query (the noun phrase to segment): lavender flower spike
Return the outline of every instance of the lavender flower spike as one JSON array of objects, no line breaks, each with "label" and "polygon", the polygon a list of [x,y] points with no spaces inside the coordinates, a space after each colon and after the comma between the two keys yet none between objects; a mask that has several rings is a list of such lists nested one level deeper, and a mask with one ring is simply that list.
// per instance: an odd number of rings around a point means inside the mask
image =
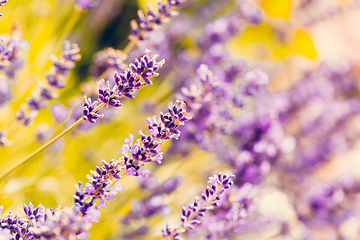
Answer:
[{"label": "lavender flower spike", "polygon": [[101,161],[102,167],[97,166],[95,171],[91,171],[91,175],[87,176],[88,181],[84,186],[80,181],[76,186],[76,192],[74,196],[76,208],[84,215],[87,215],[89,209],[93,208],[97,198],[101,201],[96,205],[96,209],[107,206],[105,201],[111,200],[116,194],[122,190],[122,186],[117,180],[121,179],[123,174],[146,177],[149,173],[145,171],[138,172],[145,162],[151,162],[155,161],[160,164],[162,160],[162,152],[160,152],[160,148],[166,140],[179,137],[180,132],[177,128],[192,118],[186,117],[185,102],[177,101],[174,106],[170,108],[168,113],[162,114],[159,120],[154,122],[147,120],[149,127],[150,135],[146,135],[140,131],[141,137],[133,144],[133,137],[131,133],[129,138],[124,141],[127,143],[122,146],[123,156],[118,159],[112,159],[109,163],[104,160]]},{"label": "lavender flower spike", "polygon": [[100,108],[104,105],[114,107],[118,107],[122,106],[120,99],[124,97],[129,98],[136,98],[133,94],[134,91],[139,89],[143,86],[152,85],[150,78],[159,75],[158,70],[162,67],[165,62],[164,60],[157,62],[156,60],[159,55],[154,55],[151,59],[149,56],[150,51],[145,49],[145,54],[139,59],[135,59],[134,63],[131,63],[128,68],[125,69],[123,73],[118,74],[117,72],[114,73],[115,85],[111,90],[110,85],[108,81],[100,80],[98,83],[100,87],[99,90],[99,95],[98,99],[102,104],[96,105],[97,101],[93,102],[90,98],[85,98],[84,108],[83,113],[84,114],[83,121],[88,122],[95,123],[97,119],[103,116],[97,113]]},{"label": "lavender flower spike", "polygon": [[140,166],[136,162],[151,162],[155,161],[161,164],[163,156],[159,146],[163,145],[165,141],[173,138],[178,139],[181,133],[177,128],[192,118],[186,116],[185,103],[181,101],[176,101],[175,105],[167,110],[169,110],[167,114],[160,113],[160,119],[153,118],[149,118],[146,120],[150,134],[148,136],[140,132],[142,138],[133,143],[133,135],[125,141],[129,144],[122,145],[123,154],[128,175],[133,175],[137,176],[139,175],[138,171]]},{"label": "lavender flower spike", "polygon": [[181,5],[185,0],[165,0],[165,2],[158,0],[158,12],[155,12],[152,4],[150,2],[148,6],[148,11],[146,15],[139,9],[138,14],[139,18],[138,21],[134,20],[131,21],[131,33],[129,37],[132,41],[136,42],[144,40],[146,36],[145,36],[147,32],[151,32],[157,26],[161,25],[165,22],[171,17],[177,15],[178,13],[171,10],[172,7],[176,7]]},{"label": "lavender flower spike", "polygon": [[[169,240],[171,239],[178,240],[182,239],[180,235],[185,232],[189,229],[194,229],[196,225],[200,224],[200,218],[204,216],[207,211],[214,208],[219,206],[219,201],[221,200],[221,196],[225,193],[226,190],[230,188],[233,184],[232,179],[236,177],[233,175],[228,176],[220,172],[219,174],[209,178],[208,183],[212,184],[206,188],[205,194],[201,194],[201,199],[197,196],[194,201],[192,205],[184,206],[182,212],[181,222],[179,227],[173,230],[168,226],[166,226],[166,229],[162,231],[164,239]],[[203,202],[201,208],[200,206],[200,202]]]},{"label": "lavender flower spike", "polygon": [[[22,238],[25,239],[84,239],[86,232],[90,229],[92,225],[91,223],[96,221],[93,216],[90,218],[91,213],[86,217],[81,216],[75,209],[71,208],[65,208],[63,209],[56,209],[54,212],[50,209],[47,210],[45,216],[39,220],[37,224],[35,224],[28,229],[32,236],[32,238]],[[96,211],[95,208],[91,210]]]}]

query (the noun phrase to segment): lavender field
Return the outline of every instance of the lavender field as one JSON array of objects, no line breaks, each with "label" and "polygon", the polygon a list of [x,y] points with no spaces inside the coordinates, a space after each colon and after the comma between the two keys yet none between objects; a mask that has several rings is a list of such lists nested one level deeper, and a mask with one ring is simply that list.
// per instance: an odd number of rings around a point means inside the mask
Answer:
[{"label": "lavender field", "polygon": [[360,240],[360,0],[0,0],[0,240],[153,239],[274,240]]}]

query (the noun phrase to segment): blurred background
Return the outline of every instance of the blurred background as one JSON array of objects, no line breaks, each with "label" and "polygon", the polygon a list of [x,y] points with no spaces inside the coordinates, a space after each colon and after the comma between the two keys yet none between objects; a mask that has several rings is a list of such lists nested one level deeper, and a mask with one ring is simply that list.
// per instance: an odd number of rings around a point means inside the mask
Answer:
[{"label": "blurred background", "polygon": [[[217,117],[205,118],[199,111],[190,112],[194,117],[194,122],[180,129],[184,133],[178,141],[172,140],[164,146],[164,163],[160,165],[154,163],[145,165],[153,174],[145,181],[129,177],[122,180],[123,190],[101,210],[100,222],[93,225],[88,239],[161,239],[161,230],[169,223],[175,227],[180,218],[182,206],[188,203],[205,189],[208,177],[219,172],[236,173],[239,187],[249,182],[252,186],[250,196],[252,208],[239,226],[228,237],[219,239],[360,239],[360,163],[359,159],[360,109],[359,97],[360,61],[360,2],[351,0],[260,0],[256,1],[216,0],[189,0],[176,10],[180,14],[149,34],[148,39],[140,43],[129,52],[124,64],[110,67],[103,63],[114,54],[108,48],[123,50],[129,41],[130,21],[137,18],[137,11],[141,9],[146,12],[148,2],[157,3],[152,0],[107,0],[89,1],[94,5],[87,9],[81,0],[11,0],[1,8],[0,37],[4,39],[17,35],[20,46],[16,57],[20,62],[14,74],[3,69],[0,84],[0,125],[2,145],[0,149],[0,173],[4,172],[81,117],[83,95],[95,96],[98,80],[102,78],[112,79],[113,70],[121,71],[147,48],[166,62],[158,77],[153,79],[153,85],[142,88],[134,99],[126,99],[119,109],[102,109],[106,117],[95,124],[84,124],[72,131],[0,181],[0,203],[6,212],[21,213],[24,203],[43,204],[46,208],[73,205],[74,186],[78,181],[87,182],[86,177],[102,159],[109,160],[121,157],[121,146],[130,133],[137,138],[139,130],[147,132],[146,118],[165,112],[169,104],[177,99],[183,100],[182,87],[188,88],[197,80],[196,69],[204,62],[227,90],[246,79],[245,73],[257,68],[269,76],[269,83],[245,98],[245,107],[227,106],[214,94],[202,108],[210,113],[217,110]],[[66,78],[66,87],[57,91],[59,97],[50,101],[47,107],[39,111],[28,126],[16,120],[16,113],[36,90],[39,83],[44,83],[52,65],[50,54],[60,57],[64,40],[79,44],[81,57]],[[153,196],[154,189],[173,176],[179,181],[173,191],[153,198],[151,203],[138,204]],[[183,236],[187,239],[202,239],[207,230],[203,230]],[[273,154],[261,152],[258,146],[265,143],[275,149]],[[225,79],[231,66],[238,72],[231,82]],[[241,158],[245,150],[251,152],[252,160],[247,162]],[[257,174],[249,173],[250,165],[255,166]],[[227,119],[222,115],[224,111],[232,116]],[[139,213],[130,215],[131,211]]]}]

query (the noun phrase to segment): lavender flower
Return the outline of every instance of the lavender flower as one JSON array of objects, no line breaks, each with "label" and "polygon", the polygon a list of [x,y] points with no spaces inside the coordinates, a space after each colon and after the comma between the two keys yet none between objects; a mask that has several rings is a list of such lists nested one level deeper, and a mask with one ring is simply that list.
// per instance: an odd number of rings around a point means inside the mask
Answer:
[{"label": "lavender flower", "polygon": [[180,235],[185,232],[189,229],[194,229],[196,224],[197,225],[201,223],[200,218],[205,216],[205,213],[210,210],[219,206],[219,201],[221,200],[221,196],[225,193],[226,190],[230,188],[233,184],[232,179],[236,176],[232,175],[228,176],[220,173],[209,178],[208,184],[209,182],[212,187],[207,187],[205,193],[200,195],[204,204],[200,204],[200,198],[196,196],[193,204],[188,206],[184,206],[182,212],[181,223],[179,227],[173,230],[168,226],[166,226],[166,229],[162,231],[164,239],[182,239]]},{"label": "lavender flower", "polygon": [[[18,237],[18,239],[26,234],[26,228],[27,222],[24,220],[20,219],[19,215],[17,215],[13,216],[12,212],[10,211],[5,218],[0,219],[0,223],[1,229],[7,229],[9,234],[5,234],[7,235],[11,234],[11,238],[6,238],[6,240],[15,239]],[[2,212],[3,208],[3,206],[0,206],[0,213]]]},{"label": "lavender flower", "polygon": [[[24,211],[27,217],[26,219],[23,219],[18,215],[13,216],[11,211],[7,214],[6,218],[0,219],[0,229],[5,229],[9,230],[11,238],[5,238],[5,240],[28,239],[34,239],[34,236],[32,232],[27,229],[31,224],[35,225],[40,219],[44,217],[45,212],[45,208],[41,204],[34,209],[31,202],[28,206],[24,204]],[[0,208],[0,214],[3,209],[3,205]]]},{"label": "lavender flower", "polygon": [[94,218],[89,218],[90,214],[86,218],[77,213],[74,209],[69,208],[65,208],[54,212],[50,210],[47,211],[44,218],[40,220],[37,224],[29,228],[29,232],[34,236],[34,239],[86,239],[86,232],[91,228],[91,224]]},{"label": "lavender flower", "polygon": [[[102,79],[102,80],[98,82],[99,87],[100,85],[99,92],[99,101],[103,103],[107,106],[115,107],[119,107],[123,105],[120,103],[120,99],[121,97],[115,93],[117,89],[115,85],[111,91],[110,88],[110,83],[107,81],[105,85],[105,80]],[[115,73],[116,78],[118,77],[117,73],[116,75]]]},{"label": "lavender flower", "polygon": [[187,125],[185,135],[180,142],[175,144],[174,149],[187,150],[190,142],[195,142],[203,149],[214,151],[220,145],[215,141],[225,135],[232,135],[235,130],[238,126],[240,117],[234,113],[245,106],[247,100],[261,90],[268,81],[268,76],[257,69],[247,72],[244,77],[247,81],[247,84],[239,83],[240,86],[236,90],[236,85],[228,80],[220,81],[219,78],[212,73],[207,65],[203,64],[197,68],[198,79],[195,79],[194,83],[188,88],[183,87],[181,90],[182,95],[181,97],[189,106],[190,111],[193,115],[193,121]]},{"label": "lavender flower", "polygon": [[[145,162],[150,162],[155,161],[160,164],[163,157],[160,148],[166,140],[179,137],[180,132],[177,128],[190,119],[189,117],[185,116],[185,105],[183,102],[177,101],[173,107],[169,108],[169,112],[165,114],[161,114],[161,119],[156,125],[159,133],[163,133],[158,136],[158,134],[150,131],[151,135],[147,136],[141,132],[141,139],[138,139],[134,144],[132,135],[124,141],[127,143],[122,146],[123,156],[117,160],[113,159],[108,163],[104,160],[101,161],[103,167],[96,167],[96,171],[91,171],[91,175],[87,176],[88,180],[83,189],[82,182],[76,185],[76,192],[74,196],[76,206],[82,214],[86,215],[88,210],[93,206],[96,199],[100,199],[100,203],[95,208],[105,207],[107,206],[105,200],[109,201],[120,191],[122,190],[121,184],[116,181],[122,178],[121,170],[125,170],[127,175],[147,177],[149,173],[148,171],[139,172],[139,171]],[[148,121],[147,121],[150,130],[155,126]]]},{"label": "lavender flower", "polygon": [[145,40],[147,32],[151,32],[157,26],[161,25],[165,22],[171,17],[177,15],[177,12],[172,11],[170,8],[180,6],[183,2],[183,0],[167,0],[164,2],[161,0],[158,3],[158,12],[155,12],[152,4],[150,2],[148,6],[148,11],[146,17],[140,9],[138,13],[139,18],[138,21],[134,20],[131,21],[131,33],[129,37],[131,41],[136,41],[134,42]]},{"label": "lavender flower", "polygon": [[182,177],[180,176],[174,176],[176,177],[172,177],[163,182],[161,186],[155,190],[153,194],[155,195],[162,194],[168,194],[174,191],[180,184],[182,180]]},{"label": "lavender flower", "polygon": [[[154,55],[151,59],[149,56],[150,50],[145,50],[145,55],[139,59],[135,59],[134,63],[130,64],[129,68],[125,69],[124,73],[119,74],[119,77],[115,76],[115,82],[117,87],[119,91],[119,95],[124,95],[125,97],[132,98],[131,92],[135,89],[137,89],[142,86],[149,85],[153,85],[149,78],[160,75],[157,72],[163,65],[166,62],[163,60],[156,62],[158,55]],[[140,82],[141,79],[144,82]]]},{"label": "lavender flower", "polygon": [[[100,87],[99,92],[99,101],[102,102],[99,106],[96,101],[92,103],[91,99],[89,98],[85,100],[83,115],[84,113],[83,121],[88,122],[95,123],[98,118],[103,116],[97,113],[97,112],[103,105],[115,107],[119,107],[123,105],[119,102],[122,97],[131,98],[135,98],[133,92],[143,86],[149,85],[153,84],[149,78],[160,75],[157,72],[162,66],[164,63],[164,59],[159,62],[156,61],[157,55],[154,55],[151,59],[148,55],[150,51],[146,49],[144,57],[143,55],[140,59],[135,59],[134,63],[130,63],[129,68],[125,68],[124,72],[119,74],[116,71],[114,75],[115,82],[115,86],[110,90],[110,83],[103,80],[99,82]],[[106,87],[104,89],[104,83]],[[96,111],[94,112],[94,108]]]},{"label": "lavender flower", "polygon": [[203,219],[201,223],[193,230],[188,232],[188,235],[193,238],[199,238],[204,235],[205,239],[226,239],[230,237],[232,233],[238,232],[242,226],[246,225],[245,219],[248,212],[252,212],[256,209],[249,195],[253,188],[251,184],[247,183],[240,187],[234,186],[228,191],[224,193],[224,195],[220,201],[218,207],[213,209],[209,211],[207,217]]},{"label": "lavender flower", "polygon": [[[83,117],[83,121],[86,122],[95,123],[98,118],[102,118],[105,116],[102,114],[98,114],[98,108],[97,101],[93,102],[92,103],[91,98],[86,98],[86,96],[84,97],[85,101],[83,111],[84,116]],[[97,110],[95,110],[96,108]]]},{"label": "lavender flower", "polygon": [[[8,238],[0,238],[5,240],[32,239],[86,239],[86,231],[90,229],[92,222],[98,221],[99,215],[98,211],[93,208],[89,209],[87,216],[83,216],[75,209],[68,208],[60,209],[60,206],[53,210],[52,208],[46,210],[41,204],[35,208],[31,202],[23,207],[26,218],[22,218],[18,215],[13,216],[11,211],[7,214],[6,218],[0,219],[0,237],[6,236]],[[0,214],[3,209],[2,205],[0,208]]]},{"label": "lavender flower", "polygon": [[148,126],[150,133],[148,136],[140,132],[141,138],[136,141],[136,143],[133,143],[133,138],[132,134],[125,142],[129,143],[122,146],[123,154],[125,162],[128,175],[133,175],[138,176],[139,172],[138,171],[140,167],[137,162],[150,162],[155,161],[160,164],[162,162],[163,156],[162,152],[160,152],[160,146],[165,143],[163,142],[172,138],[178,139],[180,132],[177,128],[192,118],[186,116],[185,103],[180,101],[176,101],[175,105],[171,108],[169,108],[169,112],[165,114],[161,113],[159,120],[155,119],[147,119]]},{"label": "lavender flower", "polygon": [[41,204],[37,207],[34,210],[33,204],[30,202],[28,206],[25,203],[24,206],[23,206],[25,214],[27,215],[30,221],[35,220],[39,220],[39,219],[44,217],[45,215],[45,209]]}]

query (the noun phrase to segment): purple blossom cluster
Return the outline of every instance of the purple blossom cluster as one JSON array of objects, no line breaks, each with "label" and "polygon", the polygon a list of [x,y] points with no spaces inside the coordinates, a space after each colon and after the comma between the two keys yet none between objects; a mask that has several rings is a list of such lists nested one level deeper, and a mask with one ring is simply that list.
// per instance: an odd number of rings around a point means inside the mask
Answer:
[{"label": "purple blossom cluster", "polygon": [[[183,239],[182,233],[190,239],[228,239],[253,229],[261,234],[262,230],[275,223],[279,229],[277,236],[291,236],[291,226],[293,222],[306,228],[306,234],[300,239],[315,239],[317,235],[312,233],[327,228],[334,230],[337,239],[347,239],[343,234],[343,224],[350,219],[360,218],[358,205],[360,180],[349,177],[327,184],[310,188],[317,180],[318,171],[329,166],[333,156],[348,150],[355,146],[359,137],[359,131],[356,127],[360,110],[358,85],[359,67],[351,62],[342,62],[336,65],[325,63],[304,73],[294,75],[297,83],[280,93],[270,87],[265,87],[270,81],[275,80],[279,70],[270,62],[232,59],[227,42],[248,27],[267,21],[259,7],[253,1],[240,1],[228,16],[219,16],[218,10],[227,11],[225,6],[234,2],[216,0],[202,1],[192,0],[189,5],[193,10],[195,17],[182,16],[163,32],[155,29],[177,14],[171,9],[183,5],[183,0],[158,0],[157,10],[150,4],[146,14],[139,10],[138,19],[131,22],[130,42],[123,51],[108,48],[96,54],[91,71],[96,78],[105,77],[97,82],[98,88],[91,87],[96,84],[90,81],[82,90],[85,97],[85,103],[73,100],[68,108],[58,103],[53,105],[51,111],[58,122],[68,120],[72,125],[27,157],[11,170],[5,173],[2,178],[78,126],[86,128],[86,123],[96,123],[100,117],[110,119],[112,110],[123,105],[122,98],[134,98],[141,87],[154,84],[150,79],[157,76],[165,61],[157,61],[158,53],[150,58],[147,44],[171,63],[164,74],[171,73],[172,84],[161,97],[166,100],[174,93],[179,100],[160,116],[146,119],[148,135],[140,131],[138,140],[131,133],[121,148],[121,157],[108,161],[104,160],[88,174],[86,183],[79,182],[75,185],[74,206],[47,210],[43,205],[24,205],[24,217],[13,215],[11,211],[0,220],[0,239],[11,240],[30,239],[88,239],[92,224],[100,220],[100,208],[105,207],[124,188],[120,181],[123,177],[136,176],[141,189],[141,199],[126,200],[124,209],[130,209],[122,218],[122,225],[128,229],[119,235],[123,239],[142,238],[156,227],[142,223],[157,215],[167,216],[172,212],[173,202],[167,200],[171,197],[178,201],[182,199],[172,195],[180,185],[182,177],[171,177],[160,185],[154,174],[143,167],[149,162],[164,163],[163,146],[176,139],[167,149],[168,155],[182,159],[196,153],[207,152],[216,159],[208,165],[213,168],[230,168],[232,172],[228,175],[220,173],[209,178],[209,187],[190,204],[183,207],[179,225],[175,229],[168,226],[162,231],[163,239]],[[65,41],[61,59],[52,54],[53,67],[46,74],[47,84],[40,82],[38,88],[15,115],[25,125],[29,125],[39,111],[47,106],[49,101],[60,96],[54,91],[65,87],[65,78],[80,58],[78,45]],[[24,64],[21,53],[27,46],[26,42],[14,33],[13,37],[0,35],[0,68],[7,76],[14,77],[15,71]],[[254,198],[262,197],[275,188],[283,196],[294,213],[295,219],[286,219],[278,216],[263,220],[262,210],[256,211]],[[11,99],[10,83],[2,76],[0,80],[0,107]],[[52,134],[52,128],[40,124],[37,130],[37,141],[42,142]],[[101,0],[76,0],[78,8],[85,11],[95,6]],[[262,25],[281,35],[282,28],[289,29],[270,19],[271,24],[266,23]],[[0,135],[0,147],[12,144],[2,129]],[[304,1],[300,9],[310,9],[315,1]],[[137,49],[129,54],[131,60],[138,52],[142,55],[130,62],[127,54],[137,43]],[[190,32],[204,23],[202,35]],[[153,111],[155,104],[147,101],[146,106]],[[210,172],[197,165],[197,171]],[[280,41],[288,41],[284,36],[279,36]],[[8,1],[0,0],[0,7]],[[266,73],[261,69],[272,69]],[[184,49],[189,44],[193,47]]]},{"label": "purple blossom cluster", "polygon": [[[124,169],[123,165],[124,161],[122,159],[116,160],[113,159],[108,163],[104,160],[101,161],[102,167],[96,166],[96,171],[91,171],[91,175],[87,176],[88,181],[85,185],[83,191],[82,183],[80,182],[75,186],[77,190],[74,196],[75,201],[75,205],[79,208],[80,212],[85,215],[90,207],[93,206],[95,199],[101,199],[101,202],[98,204],[98,208],[102,206],[106,206],[105,199],[108,201],[114,197],[118,192],[122,191],[122,187],[119,182],[115,183],[112,187],[113,180],[122,178],[120,174],[121,170]],[[92,199],[88,202],[85,202],[90,199],[88,198]]]},{"label": "purple blossom cluster", "polygon": [[[178,137],[181,132],[176,129],[190,119],[185,116],[185,103],[178,101],[173,107],[169,108],[169,112],[165,114],[161,114],[161,119],[158,125],[160,131],[166,133],[166,137],[158,138],[154,135],[146,136],[142,134],[142,145],[140,145],[140,139],[134,144],[126,139],[127,144],[123,145],[123,157],[117,160],[112,159],[109,163],[104,160],[101,161],[102,166],[98,167],[87,176],[88,180],[84,187],[80,181],[76,186],[76,191],[74,196],[75,204],[74,208],[67,208],[45,209],[41,204],[34,209],[32,202],[28,205],[24,205],[25,219],[23,219],[18,215],[13,216],[11,211],[5,219],[1,219],[1,234],[7,237],[5,240],[27,239],[87,239],[87,232],[91,227],[91,223],[97,222],[100,216],[98,209],[102,207],[106,207],[106,201],[113,199],[116,194],[122,190],[122,186],[117,180],[121,179],[125,174],[130,175],[140,175],[145,178],[151,173],[147,170],[138,172],[143,162],[158,161],[158,155],[163,156],[159,150],[164,141],[173,138]],[[171,192],[175,189],[179,182],[179,178],[173,178],[163,183],[155,192],[153,197],[160,196]],[[232,185],[227,181],[226,176],[222,179],[225,189]],[[131,149],[131,157],[124,149]],[[139,159],[144,151],[145,160]],[[148,127],[156,127],[153,124]]]},{"label": "purple blossom cluster", "polygon": [[132,175],[137,176],[141,173],[138,172],[142,163],[155,161],[159,164],[162,164],[163,154],[160,150],[161,145],[163,145],[165,141],[173,138],[178,139],[181,132],[178,130],[179,126],[184,125],[185,122],[191,119],[190,117],[186,116],[185,103],[180,101],[176,101],[174,106],[168,108],[168,112],[164,114],[160,112],[160,119],[153,118],[149,118],[146,120],[149,129],[150,135],[146,135],[140,131],[141,138],[134,143],[133,142],[133,136],[131,135],[124,141],[127,143],[122,146],[123,157],[125,162],[127,175]]},{"label": "purple blossom cluster", "polygon": [[[26,240],[41,239],[86,239],[87,237],[86,231],[90,229],[92,222],[96,222],[99,217],[99,213],[93,208],[85,218],[74,208],[67,208],[61,209],[60,205],[55,209],[45,209],[41,204],[35,208],[31,202],[29,205],[24,205],[23,209],[26,217],[22,218],[18,214],[14,216],[10,210],[6,217],[1,219],[0,232],[1,239],[8,240],[15,240],[22,239]],[[3,207],[0,207],[0,212],[2,211]]]},{"label": "purple blossom cluster", "polygon": [[202,236],[206,239],[225,239],[230,237],[232,233],[235,233],[241,230],[243,226],[247,224],[246,218],[247,214],[255,211],[255,206],[251,197],[250,198],[250,193],[254,187],[251,184],[247,183],[240,187],[235,185],[230,190],[225,192],[224,195],[219,203],[219,206],[213,209],[208,212],[208,216],[201,221],[200,225],[193,230],[188,233],[190,237],[194,238],[198,238]]},{"label": "purple blossom cluster", "polygon": [[[141,138],[134,143],[132,135],[124,141],[128,144],[125,144],[121,147],[123,156],[117,160],[113,159],[108,163],[102,159],[102,167],[96,167],[96,171],[91,171],[91,175],[87,176],[88,182],[83,186],[80,181],[76,186],[76,192],[74,196],[76,206],[82,214],[86,215],[89,209],[95,205],[95,200],[100,198],[100,202],[96,205],[96,209],[106,206],[106,201],[112,200],[117,193],[122,190],[121,184],[117,180],[121,179],[124,174],[132,176],[140,176],[146,179],[150,172],[147,170],[139,171],[145,162],[151,162],[155,161],[160,164],[164,154],[159,150],[166,140],[173,138],[178,138],[180,134],[178,127],[182,125],[190,119],[186,114],[185,105],[183,102],[177,101],[173,107],[169,108],[169,112],[165,114],[161,113],[160,121],[152,123],[148,120],[147,121],[150,132],[148,136],[140,132]],[[156,126],[157,132],[153,130]]]},{"label": "purple blossom cluster", "polygon": [[156,60],[159,55],[154,55],[151,59],[148,55],[150,51],[146,50],[144,55],[139,59],[135,59],[134,63],[131,63],[123,72],[119,74],[116,71],[114,74],[115,84],[111,90],[109,81],[102,80],[98,82],[99,86],[99,96],[98,98],[101,103],[99,106],[97,101],[92,102],[91,98],[85,98],[83,113],[83,121],[86,122],[95,123],[98,118],[102,118],[104,116],[102,114],[98,114],[98,110],[104,105],[114,107],[118,107],[122,106],[120,99],[124,97],[129,98],[135,98],[134,91],[139,89],[144,86],[148,85],[152,85],[151,77],[157,76],[160,74],[157,71],[163,66],[164,60],[157,62]]},{"label": "purple blossom cluster", "polygon": [[[193,115],[193,122],[187,127],[189,139],[183,141],[186,145],[186,141],[191,140],[197,142],[202,149],[214,149],[217,137],[217,133],[230,135],[236,130],[237,118],[234,114],[235,109],[243,108],[246,100],[248,96],[252,96],[264,85],[268,82],[268,76],[257,69],[252,70],[246,73],[244,77],[246,84],[239,82],[238,89],[234,88],[236,84],[223,82],[210,71],[208,66],[204,65],[200,65],[197,69],[198,79],[199,84],[194,83],[189,88],[183,87],[181,90],[181,98],[188,104]],[[187,149],[184,146],[180,149]]]},{"label": "purple blossom cluster", "polygon": [[[17,215],[13,216],[12,212],[10,211],[7,215],[6,217],[1,219],[1,225],[2,233],[8,238],[4,238],[7,240],[18,239],[21,237],[25,237],[27,233],[27,228],[26,230],[27,225],[27,221],[25,220],[20,219],[19,215]],[[1,206],[0,208],[1,212],[3,210],[3,206]]]},{"label": "purple blossom cluster", "polygon": [[[256,114],[249,113],[241,117],[234,115],[234,109],[243,108],[248,98],[253,97],[269,80],[268,76],[258,69],[251,70],[243,75],[246,84],[241,83],[239,86],[239,92],[235,93],[232,84],[223,83],[216,79],[214,75],[206,65],[202,65],[196,70],[203,86],[199,88],[193,85],[188,89],[182,87],[182,93],[183,99],[189,106],[190,111],[193,115],[193,120],[186,126],[184,134],[180,142],[174,145],[177,149],[187,149],[190,142],[195,142],[203,149],[215,152],[223,159],[234,167],[236,171],[236,180],[239,185],[246,182],[255,183],[260,183],[262,178],[270,173],[271,166],[281,150],[281,146],[286,136],[285,136],[278,120],[278,112],[262,109]],[[222,143],[224,138],[228,136],[233,136],[233,139],[238,139],[229,146]],[[239,97],[235,101],[233,96]],[[241,140],[235,136],[242,136]]]},{"label": "purple blossom cluster", "polygon": [[92,223],[98,218],[96,210],[84,217],[80,214],[73,208],[66,208],[62,209],[56,209],[54,212],[50,209],[46,211],[45,217],[39,221],[33,226],[29,228],[29,232],[33,233],[34,239],[87,239],[87,232],[91,227]]},{"label": "purple blossom cluster", "polygon": [[[231,37],[240,32],[241,28],[247,24],[259,24],[262,14],[259,9],[247,2],[241,3],[232,15],[225,17],[220,17],[213,21],[205,24],[204,30],[204,34],[198,41],[198,45],[201,51],[201,58],[197,59],[190,59],[186,52],[182,54],[182,58],[179,61],[182,68],[196,67],[197,77],[184,76],[179,79],[187,79],[180,83],[181,89],[181,99],[186,102],[193,117],[192,123],[188,124],[184,132],[182,140],[175,145],[173,150],[179,151],[181,149],[185,154],[190,148],[190,143],[195,141],[202,149],[214,151],[227,152],[227,150],[221,150],[217,148],[221,143],[221,137],[229,135],[230,137],[237,127],[239,117],[238,113],[240,109],[244,108],[250,100],[257,96],[257,94],[269,81],[269,77],[259,69],[247,70],[246,63],[240,60],[231,61],[225,46],[225,42]],[[244,12],[247,8],[252,10],[247,12],[247,17]],[[181,69],[178,74],[183,75],[183,71]],[[250,19],[259,19],[253,21]]]},{"label": "purple blossom cluster", "polygon": [[167,225],[165,230],[162,230],[163,235],[164,239],[182,239],[181,234],[187,231],[195,228],[195,226],[201,223],[200,219],[205,216],[205,213],[214,208],[216,208],[220,205],[219,202],[224,193],[233,185],[232,179],[236,176],[232,175],[227,176],[227,175],[220,173],[209,178],[208,182],[211,186],[206,187],[205,193],[201,194],[201,201],[199,197],[195,197],[193,204],[183,207],[181,221],[180,225],[177,229],[172,229]]},{"label": "purple blossom cluster", "polygon": [[145,17],[143,11],[139,10],[138,12],[139,20],[131,20],[131,33],[129,39],[136,42],[144,40],[147,32],[151,32],[157,26],[161,25],[165,22],[171,17],[177,15],[177,12],[172,11],[172,8],[179,6],[183,3],[183,0],[165,0],[165,2],[161,0],[157,2],[158,4],[158,12],[155,11],[153,5],[149,2],[147,13]]},{"label": "purple blossom cluster", "polygon": [[59,94],[55,91],[62,88],[66,86],[65,82],[65,78],[69,73],[69,72],[75,65],[76,61],[80,60],[81,56],[78,52],[81,51],[76,43],[71,44],[69,41],[65,41],[63,46],[62,55],[59,60],[55,55],[51,55],[50,58],[52,61],[53,65],[48,73],[45,73],[47,81],[45,85],[42,81],[39,81],[38,88],[33,92],[31,97],[26,98],[26,103],[22,104],[20,108],[16,113],[17,119],[22,122],[25,126],[29,125],[36,116],[38,111],[46,107],[51,99],[57,98]]},{"label": "purple blossom cluster", "polygon": [[[4,236],[2,236],[4,240],[30,239],[36,239],[32,231],[29,231],[29,226],[36,225],[41,219],[45,217],[45,208],[40,204],[38,207],[34,208],[31,202],[28,206],[24,204],[24,212],[27,218],[22,218],[18,215],[13,215],[11,211],[10,211],[5,218],[0,219],[0,227]],[[0,214],[2,211],[4,206],[0,206]]]}]

